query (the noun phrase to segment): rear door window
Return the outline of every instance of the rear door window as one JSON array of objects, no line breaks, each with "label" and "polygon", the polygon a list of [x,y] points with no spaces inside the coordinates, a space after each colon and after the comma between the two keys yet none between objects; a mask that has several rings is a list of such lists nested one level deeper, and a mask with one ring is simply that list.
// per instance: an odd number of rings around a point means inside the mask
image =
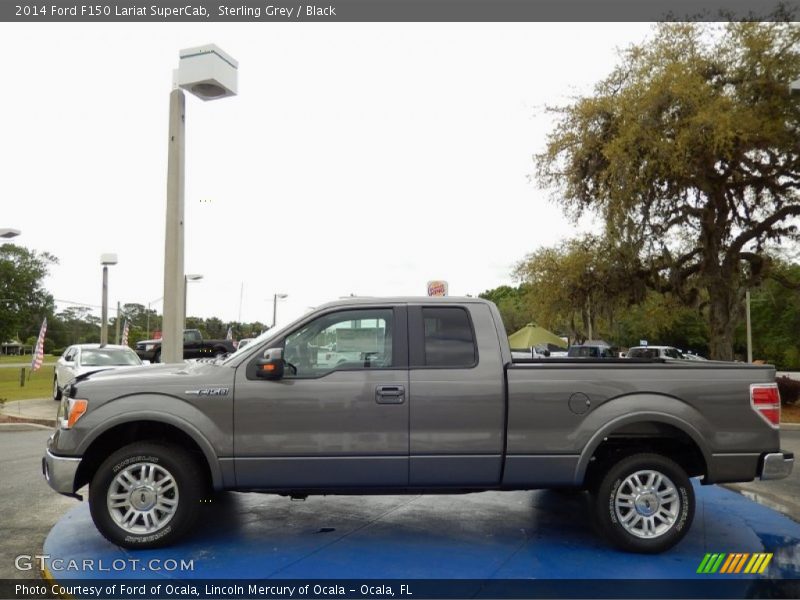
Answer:
[{"label": "rear door window", "polygon": [[470,368],[476,365],[478,360],[477,348],[473,328],[467,311],[459,307],[422,307],[423,338],[424,350],[422,354],[422,364],[417,366],[456,368]]}]

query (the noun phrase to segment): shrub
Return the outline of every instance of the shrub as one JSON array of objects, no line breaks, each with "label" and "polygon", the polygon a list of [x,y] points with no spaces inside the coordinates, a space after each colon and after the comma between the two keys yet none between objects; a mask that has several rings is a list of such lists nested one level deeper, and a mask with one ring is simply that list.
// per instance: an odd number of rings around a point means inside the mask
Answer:
[{"label": "shrub", "polygon": [[792,405],[798,402],[800,398],[800,381],[794,379],[786,376],[776,377],[782,404],[787,405]]}]

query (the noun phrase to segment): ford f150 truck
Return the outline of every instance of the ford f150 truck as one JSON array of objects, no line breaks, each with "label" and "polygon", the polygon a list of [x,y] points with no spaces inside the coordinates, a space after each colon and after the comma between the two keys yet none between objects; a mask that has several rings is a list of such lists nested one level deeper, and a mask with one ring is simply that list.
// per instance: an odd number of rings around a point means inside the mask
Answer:
[{"label": "ford f150 truck", "polygon": [[[223,356],[236,350],[233,341],[225,339],[204,340],[200,331],[196,329],[185,329],[183,335],[183,359],[189,359],[210,358]],[[156,363],[161,362],[161,340],[157,339],[138,341],[136,347],[136,352],[140,359]]]},{"label": "ford f150 truck", "polygon": [[[717,362],[617,359],[513,359],[497,307],[479,298],[442,298],[346,299],[323,306],[281,330],[268,332],[243,349],[216,363],[167,364],[80,376],[64,391],[57,428],[48,442],[42,470],[53,490],[72,496],[88,482],[91,514],[98,529],[109,540],[127,548],[149,548],[171,544],[190,528],[205,495],[215,490],[259,491],[298,497],[314,494],[448,493],[571,487],[589,490],[598,527],[613,544],[630,551],[660,552],[679,542],[690,526],[694,512],[693,476],[706,484],[787,477],[793,466],[793,455],[781,451],[779,441],[780,402],[772,367]],[[320,348],[335,346],[347,362],[320,361]]]}]

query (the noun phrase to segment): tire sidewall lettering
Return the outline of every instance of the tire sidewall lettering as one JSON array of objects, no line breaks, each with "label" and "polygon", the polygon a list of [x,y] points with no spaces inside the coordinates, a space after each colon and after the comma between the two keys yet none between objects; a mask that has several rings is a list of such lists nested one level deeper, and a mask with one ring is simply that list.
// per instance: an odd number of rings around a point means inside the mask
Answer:
[{"label": "tire sidewall lettering", "polygon": [[148,463],[157,464],[161,461],[158,457],[154,456],[145,456],[141,455],[127,458],[115,464],[112,470],[114,473],[118,473],[122,469],[132,464],[141,462]]}]

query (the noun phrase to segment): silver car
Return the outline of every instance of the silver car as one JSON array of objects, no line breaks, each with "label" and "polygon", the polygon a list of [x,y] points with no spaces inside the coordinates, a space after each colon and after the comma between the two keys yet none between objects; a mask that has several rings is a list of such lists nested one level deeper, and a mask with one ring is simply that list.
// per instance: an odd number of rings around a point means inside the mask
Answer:
[{"label": "silver car", "polygon": [[112,369],[139,366],[145,364],[132,349],[126,346],[91,344],[80,344],[68,347],[56,363],[53,387],[53,400],[60,401],[64,387],[71,381],[83,373]]}]

